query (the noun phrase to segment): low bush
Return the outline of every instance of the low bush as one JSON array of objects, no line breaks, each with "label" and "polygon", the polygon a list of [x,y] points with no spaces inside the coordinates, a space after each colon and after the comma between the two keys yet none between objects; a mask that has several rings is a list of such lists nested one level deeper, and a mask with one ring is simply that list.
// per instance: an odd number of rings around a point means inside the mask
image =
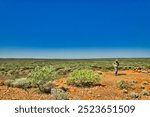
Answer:
[{"label": "low bush", "polygon": [[11,87],[24,88],[24,89],[32,87],[31,86],[31,84],[30,80],[29,80],[26,78],[21,78],[13,80],[8,80],[4,81],[4,85]]},{"label": "low bush", "polygon": [[20,79],[15,79],[12,83],[13,88],[14,87],[26,89],[26,88],[30,88],[31,87],[31,83],[30,80],[29,80],[26,78],[18,78]]},{"label": "low bush", "polygon": [[63,89],[56,88],[52,88],[51,90],[52,100],[68,100],[66,93]]},{"label": "low bush", "polygon": [[118,88],[123,89],[128,89],[129,87],[127,81],[120,79],[122,80],[118,80],[116,84]]},{"label": "low bush", "polygon": [[15,80],[11,80],[9,79],[4,81],[4,85],[9,86],[7,87],[12,87],[12,85],[14,81]]},{"label": "low bush", "polygon": [[44,93],[50,94],[51,93],[51,89],[55,87],[55,85],[51,82],[50,81],[44,84],[38,84],[38,87],[41,92]]},{"label": "low bush", "polygon": [[48,81],[53,80],[57,78],[58,78],[58,76],[57,72],[56,72],[54,67],[50,66],[51,67],[46,66],[41,68],[40,67],[36,67],[35,70],[34,70],[28,75],[28,79],[29,78],[31,82],[33,87],[36,86],[39,81],[47,82]]},{"label": "low bush", "polygon": [[71,73],[69,79],[68,77],[67,83],[72,85],[79,86],[91,86],[97,83],[100,79],[100,78],[99,74],[91,70],[87,70],[85,69],[83,70],[75,70]]},{"label": "low bush", "polygon": [[65,75],[69,72],[68,71],[64,69],[60,69],[56,71],[57,73],[57,74],[61,75]]},{"label": "low bush", "polygon": [[43,83],[43,84],[47,82],[48,81],[56,79],[58,76],[53,67],[49,67],[45,66],[47,67],[41,67],[43,68],[38,67],[33,70],[28,76],[27,78],[22,78],[11,80],[6,80],[4,83],[4,85],[15,87],[22,88],[37,87],[37,84],[42,81]]}]

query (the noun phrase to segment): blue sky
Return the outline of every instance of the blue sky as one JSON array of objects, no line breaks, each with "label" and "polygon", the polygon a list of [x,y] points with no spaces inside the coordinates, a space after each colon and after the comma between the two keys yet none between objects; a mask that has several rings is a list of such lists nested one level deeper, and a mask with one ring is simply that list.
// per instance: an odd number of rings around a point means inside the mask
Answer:
[{"label": "blue sky", "polygon": [[0,0],[0,57],[13,57],[46,58],[87,58],[110,57],[150,57],[150,1],[146,0],[60,0],[62,1],[57,0],[53,1],[43,0]]}]

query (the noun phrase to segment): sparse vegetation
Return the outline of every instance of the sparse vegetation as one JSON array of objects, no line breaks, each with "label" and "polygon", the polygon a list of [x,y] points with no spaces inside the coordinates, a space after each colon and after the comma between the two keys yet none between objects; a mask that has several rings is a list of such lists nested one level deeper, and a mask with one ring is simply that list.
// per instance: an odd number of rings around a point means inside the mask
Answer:
[{"label": "sparse vegetation", "polygon": [[[30,95],[30,98],[33,94],[33,99],[47,99],[51,98],[56,99],[74,99],[75,96],[78,99],[150,99],[149,93],[150,87],[150,79],[149,81],[150,73],[150,68],[149,70],[150,62],[150,58],[136,59],[123,59],[119,58],[120,63],[119,72],[118,76],[114,76],[113,73],[114,68],[112,67],[112,63],[115,59],[100,59],[70,60],[50,60],[18,59],[0,59],[0,99],[8,99],[6,96],[11,97],[12,94],[13,99],[26,99],[25,95]],[[14,98],[15,92],[19,97],[18,92],[21,91],[27,94],[23,95],[22,94],[22,98]],[[59,90],[63,91],[62,96],[58,94]],[[134,96],[134,93],[138,93],[138,96]],[[25,89],[28,93],[27,93],[21,89]],[[38,94],[40,98],[35,98]],[[19,88],[13,88],[17,86]],[[54,90],[57,89],[58,91]]]}]

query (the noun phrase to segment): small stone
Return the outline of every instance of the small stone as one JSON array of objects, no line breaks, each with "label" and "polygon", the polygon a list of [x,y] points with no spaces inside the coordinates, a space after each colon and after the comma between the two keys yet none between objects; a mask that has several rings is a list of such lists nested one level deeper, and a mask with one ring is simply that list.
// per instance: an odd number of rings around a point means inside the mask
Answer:
[{"label": "small stone", "polygon": [[66,85],[64,85],[59,88],[65,91],[65,92],[69,90],[68,86]]},{"label": "small stone", "polygon": [[135,92],[131,92],[130,95],[130,97],[135,99],[139,97],[139,94]]},{"label": "small stone", "polygon": [[140,84],[144,85],[148,85],[150,84],[146,81],[144,81]]},{"label": "small stone", "polygon": [[141,70],[142,73],[149,73],[149,72],[145,70]]},{"label": "small stone", "polygon": [[102,72],[100,71],[95,71],[99,74],[102,75]]},{"label": "small stone", "polygon": [[71,92],[75,92],[75,89],[74,88],[70,88],[69,91]]},{"label": "small stone", "polygon": [[76,96],[71,99],[72,100],[79,100],[81,99],[77,96]]},{"label": "small stone", "polygon": [[100,95],[97,95],[97,97],[100,97]]},{"label": "small stone", "polygon": [[139,82],[135,80],[132,80],[131,83],[134,84]]},{"label": "small stone", "polygon": [[124,93],[128,93],[128,90],[124,89],[121,91]]},{"label": "small stone", "polygon": [[145,89],[145,86],[141,85],[140,88],[141,89]]},{"label": "small stone", "polygon": [[150,96],[150,92],[148,90],[144,90],[140,93],[145,96]]},{"label": "small stone", "polygon": [[89,94],[92,94],[92,91],[88,91]]},{"label": "small stone", "polygon": [[128,100],[129,98],[130,97],[125,97],[125,100]]}]

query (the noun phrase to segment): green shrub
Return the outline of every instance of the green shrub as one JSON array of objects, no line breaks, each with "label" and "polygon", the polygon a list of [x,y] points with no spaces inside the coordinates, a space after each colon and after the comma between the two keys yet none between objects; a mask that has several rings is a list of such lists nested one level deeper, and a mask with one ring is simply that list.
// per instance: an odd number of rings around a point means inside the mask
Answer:
[{"label": "green shrub", "polygon": [[24,88],[30,88],[31,87],[31,83],[30,80],[29,80],[26,78],[18,78],[20,79],[10,80],[6,80],[4,81],[4,85],[11,87]]},{"label": "green shrub", "polygon": [[122,80],[118,80],[117,83],[116,83],[118,88],[123,89],[128,89],[128,85],[126,81],[121,79]]},{"label": "green shrub", "polygon": [[28,76],[28,77],[30,80],[33,86],[35,86],[39,81],[43,81],[46,82],[47,81],[56,79],[58,76],[57,72],[55,72],[55,68],[51,66],[50,67],[46,66],[41,68],[40,67],[36,67],[35,70],[32,71]]},{"label": "green shrub", "polygon": [[13,80],[7,79],[9,80],[5,80],[4,82],[4,86],[5,85],[9,87],[11,87],[13,82],[15,81]]},{"label": "green shrub", "polygon": [[68,100],[66,93],[64,90],[57,88],[52,88],[51,91],[52,99],[55,100]]},{"label": "green shrub", "polygon": [[27,89],[25,88],[30,88],[31,87],[31,83],[29,79],[25,78],[18,78],[20,79],[15,79],[12,83],[13,88],[14,87],[21,88]]},{"label": "green shrub", "polygon": [[43,93],[47,93],[47,94],[51,93],[51,89],[55,87],[55,86],[52,82],[48,82],[44,84],[38,84],[38,86],[39,90]]},{"label": "green shrub", "polygon": [[83,70],[75,70],[71,73],[69,79],[68,77],[67,83],[72,85],[79,86],[91,86],[97,83],[100,79],[100,78],[99,74],[91,70],[87,70],[85,69]]},{"label": "green shrub", "polygon": [[37,84],[42,81],[43,83],[43,84],[48,81],[51,80],[53,80],[57,78],[58,76],[56,72],[54,70],[56,69],[53,67],[48,67],[47,66],[40,68],[41,67],[36,67],[35,70],[34,70],[29,74],[27,78],[22,78],[11,80],[6,80],[4,83],[5,85],[15,87],[22,88],[37,87]]}]

